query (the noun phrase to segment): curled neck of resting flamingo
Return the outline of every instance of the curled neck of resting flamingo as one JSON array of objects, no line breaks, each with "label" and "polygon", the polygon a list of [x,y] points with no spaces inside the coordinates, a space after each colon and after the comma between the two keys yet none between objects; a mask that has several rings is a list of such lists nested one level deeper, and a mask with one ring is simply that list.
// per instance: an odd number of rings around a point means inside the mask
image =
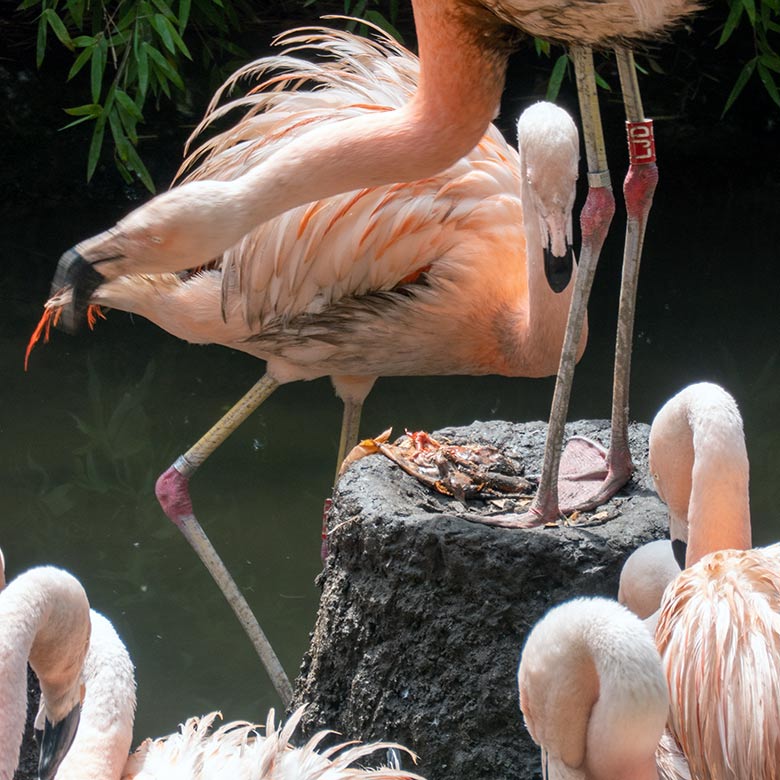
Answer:
[{"label": "curled neck of resting flamingo", "polygon": [[[297,206],[353,190],[396,182],[423,179],[448,167],[474,147],[499,109],[511,36],[500,33],[506,27],[487,10],[467,6],[453,12],[434,0],[415,2],[415,20],[421,58],[419,86],[412,100],[401,108],[361,116],[312,130],[275,152],[270,158],[233,181],[193,181],[162,194],[132,212],[109,231],[81,242],[75,249],[107,279],[123,273],[177,271],[205,264],[238,242],[252,227]],[[130,266],[115,252],[123,237],[138,250]],[[111,246],[109,258],[102,248]]]},{"label": "curled neck of resting flamingo", "polygon": [[663,406],[654,419],[650,435],[650,468],[657,492],[669,507],[671,537],[687,543],[686,566],[690,566],[708,553],[723,549],[747,549],[752,547],[749,502],[749,466],[741,416],[734,400],[725,390],[711,383],[698,383],[685,388]]},{"label": "curled neck of resting flamingo", "polygon": [[524,647],[518,672],[520,704],[529,733],[541,747],[548,777],[587,780],[658,780],[655,754],[664,730],[668,708],[668,694],[660,658],[653,641],[637,617],[615,602],[599,598],[572,600],[552,609],[531,631]]},{"label": "curled neck of resting flamingo", "polygon": [[39,774],[42,780],[53,777],[73,738],[78,721],[81,690],[80,674],[90,637],[89,605],[83,589],[76,579],[66,572],[52,567],[39,567],[18,575],[0,594],[0,674],[0,780],[10,780],[17,764],[26,715],[27,697],[26,669],[28,661],[37,675],[46,705],[43,713],[44,727]]},{"label": "curled neck of resting flamingo", "polygon": [[[60,765],[55,780],[120,780],[131,747],[136,701],[134,667],[125,646],[110,621],[92,609],[90,613],[92,629],[88,651],[83,666],[84,695],[80,723],[72,746]],[[46,702],[42,696],[41,709]]]}]

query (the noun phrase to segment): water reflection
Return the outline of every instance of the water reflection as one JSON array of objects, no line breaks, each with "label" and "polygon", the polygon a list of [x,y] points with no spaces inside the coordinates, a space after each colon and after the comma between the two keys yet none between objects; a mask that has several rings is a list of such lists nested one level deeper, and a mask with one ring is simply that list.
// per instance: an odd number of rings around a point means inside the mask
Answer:
[{"label": "water reflection", "polygon": [[[152,494],[153,480],[260,376],[261,362],[219,348],[184,345],[143,321],[115,312],[93,332],[71,338],[57,333],[52,344],[35,350],[28,375],[21,372],[24,348],[48,289],[49,272],[31,265],[36,256],[48,256],[51,270],[62,248],[112,222],[127,206],[113,203],[85,214],[43,204],[24,213],[8,209],[0,234],[1,254],[9,260],[0,325],[2,384],[0,455],[3,463],[2,540],[11,575],[33,564],[49,562],[68,567],[84,581],[94,607],[112,617],[137,663],[139,686],[138,735],[165,733],[186,716],[218,708],[229,718],[259,719],[278,702],[238,624],[201,565],[158,508]],[[723,383],[743,408],[752,464],[751,497],[758,544],[778,538],[778,430],[778,318],[775,264],[777,224],[766,217],[772,201],[748,182],[715,180],[707,171],[678,160],[666,167],[652,216],[640,289],[631,401],[633,419],[649,420],[662,401],[688,382],[705,378]],[[307,643],[317,605],[321,508],[332,477],[342,408],[326,380],[283,387],[206,463],[192,483],[193,500],[202,522],[242,587],[289,673],[294,674]],[[546,420],[553,381],[492,378],[381,379],[366,403],[363,432],[376,434],[388,426],[429,429],[491,418]],[[609,416],[614,325],[622,237],[615,232],[608,242],[590,308],[591,340],[576,375],[571,417]]]}]

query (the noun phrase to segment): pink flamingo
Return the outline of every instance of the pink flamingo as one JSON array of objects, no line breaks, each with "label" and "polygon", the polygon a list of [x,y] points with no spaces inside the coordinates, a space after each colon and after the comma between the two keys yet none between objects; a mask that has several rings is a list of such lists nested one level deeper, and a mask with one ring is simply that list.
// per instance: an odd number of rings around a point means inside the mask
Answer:
[{"label": "pink flamingo", "polygon": [[[217,713],[188,719],[176,733],[160,739],[145,739],[130,756],[136,700],[134,668],[126,647],[109,620],[97,612],[83,610],[72,625],[54,625],[50,632],[63,647],[92,627],[84,664],[74,664],[83,693],[80,723],[70,749],[62,758],[53,780],[147,780],[227,778],[263,780],[423,780],[417,774],[388,768],[365,770],[353,765],[378,750],[402,747],[393,743],[341,744],[325,749],[318,747],[328,732],[320,732],[299,748],[289,743],[305,708],[300,708],[284,723],[276,726],[272,710],[264,727],[240,721],[212,728],[221,716]],[[68,604],[52,591],[51,599],[58,609],[65,610]],[[49,700],[45,689],[41,704],[48,708]],[[4,780],[11,776],[0,773]]]},{"label": "pink flamingo", "polygon": [[551,780],[689,780],[688,768],[673,741],[664,730],[668,709],[668,693],[660,657],[651,637],[637,617],[616,602],[601,598],[578,598],[553,608],[536,624],[526,640],[518,671],[520,705],[528,731],[535,742],[541,746],[543,775]]},{"label": "pink flamingo", "polygon": [[[285,702],[292,694],[288,680],[244,600],[195,520],[185,480],[223,439],[227,428],[250,413],[263,398],[284,382],[330,375],[345,404],[338,461],[356,440],[362,403],[378,374],[500,374],[512,376],[546,376],[557,370],[572,287],[554,293],[549,280],[566,287],[571,268],[571,218],[578,164],[578,131],[562,109],[542,102],[525,111],[518,124],[519,156],[493,127],[471,152],[441,173],[418,182],[367,189],[296,208],[256,227],[216,265],[184,276],[169,273],[119,276],[94,289],[89,302],[142,314],[175,335],[196,343],[217,342],[267,360],[266,374],[240,405],[177,461],[158,481],[157,494],[166,512],[195,547],[238,614]],[[236,103],[246,109],[246,117],[193,155],[208,154],[193,175],[214,180],[239,176],[317,123],[337,127],[345,116],[383,112],[409,101],[417,76],[416,58],[388,41],[384,46],[343,32],[290,33],[283,41],[295,46],[305,43],[338,56],[317,66],[284,57],[262,60],[235,77],[261,73],[272,65],[286,71],[269,82],[275,89],[257,91]],[[47,316],[57,316],[73,299],[68,286],[47,302]],[[304,79],[319,81],[326,89],[305,91],[292,89]],[[203,124],[219,118],[227,109],[213,109]],[[583,332],[577,354],[585,348]]]},{"label": "pink flamingo", "polygon": [[[541,483],[536,500],[527,516],[504,519],[503,525],[534,525],[559,518],[557,483],[565,417],[593,272],[614,208],[599,117],[590,47],[657,35],[697,8],[697,0],[618,0],[609,3],[496,0],[479,4],[464,0],[413,0],[421,63],[419,85],[411,99],[394,110],[363,113],[333,125],[310,124],[311,128],[235,179],[191,181],[153,199],[106,232],[86,240],[62,255],[53,286],[74,285],[75,295],[62,320],[71,330],[83,315],[91,291],[107,279],[134,272],[180,271],[207,263],[238,244],[256,226],[292,208],[341,193],[430,177],[458,160],[478,143],[496,110],[503,87],[507,58],[521,30],[571,45],[580,94],[589,170],[589,196],[582,214],[583,248],[552,410]],[[628,120],[631,166],[625,185],[628,222],[616,355],[611,446],[608,453],[581,441],[575,442],[570,461],[586,460],[577,470],[591,479],[582,483],[577,503],[584,507],[596,506],[625,484],[633,469],[627,443],[628,381],[636,284],[644,230],[657,178],[651,123],[644,119],[631,52],[621,45],[616,49]],[[268,392],[264,384],[240,405],[260,404]],[[211,440],[203,443],[206,456],[213,448]],[[242,268],[242,276],[251,276],[251,269]]]},{"label": "pink flamingo", "polygon": [[24,728],[27,700],[27,665],[28,661],[39,679],[42,695],[43,707],[40,716],[43,733],[39,769],[40,780],[52,780],[74,738],[80,719],[81,668],[86,655],[90,636],[89,604],[84,590],[75,578],[63,571],[52,567],[40,567],[20,574],[0,592],[0,747],[0,780],[12,780],[18,761]]},{"label": "pink flamingo", "polygon": [[687,544],[686,568],[664,591],[655,636],[662,657],[671,695],[670,728],[687,759],[694,777],[772,779],[780,777],[780,592],[780,545],[752,549],[748,486],[749,466],[741,417],[734,399],[723,389],[707,382],[686,387],[663,406],[652,424],[650,439],[650,465],[657,491],[669,507],[671,536]]}]

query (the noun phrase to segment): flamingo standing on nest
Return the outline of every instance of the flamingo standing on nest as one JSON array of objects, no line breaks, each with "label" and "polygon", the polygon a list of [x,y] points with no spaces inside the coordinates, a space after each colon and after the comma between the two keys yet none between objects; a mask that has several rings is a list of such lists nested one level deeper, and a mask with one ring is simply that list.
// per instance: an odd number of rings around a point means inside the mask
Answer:
[{"label": "flamingo standing on nest", "polygon": [[0,594],[0,780],[11,780],[18,763],[27,707],[27,661],[38,677],[44,702],[41,714],[43,733],[39,766],[39,780],[52,780],[75,735],[80,716],[81,670],[90,637],[89,604],[84,590],[75,578],[63,571],[50,567],[39,567],[16,577]]},{"label": "flamingo standing on nest", "polygon": [[[292,208],[341,193],[430,177],[456,162],[479,142],[495,113],[502,92],[508,55],[519,39],[519,30],[570,45],[575,64],[588,159],[590,192],[582,214],[583,248],[554,398],[540,488],[529,514],[500,521],[509,526],[537,525],[560,517],[557,484],[564,425],[573,375],[595,265],[614,210],[597,101],[591,47],[619,45],[616,50],[627,114],[631,164],[624,188],[629,209],[614,381],[612,439],[609,454],[577,440],[570,461],[585,453],[587,462],[576,470],[591,479],[580,483],[575,504],[592,508],[610,497],[627,481],[633,469],[627,442],[628,406],[627,394],[637,275],[645,226],[657,178],[651,123],[644,118],[632,56],[624,41],[655,37],[698,8],[698,0],[616,0],[608,3],[513,0],[449,0],[412,0],[421,61],[419,86],[409,101],[393,110],[361,112],[336,124],[311,122],[297,137],[233,180],[193,180],[153,199],[106,232],[82,242],[62,256],[53,287],[73,284],[74,296],[63,317],[63,325],[72,330],[84,314],[92,290],[107,280],[129,273],[179,271],[205,264],[239,244],[256,226]],[[267,382],[262,379],[250,398],[238,402],[258,406],[267,395]],[[218,437],[223,439],[245,414],[230,414]],[[169,477],[181,483],[193,470],[178,461],[185,473]],[[243,279],[258,277],[251,269],[238,263]],[[214,449],[213,437],[202,443],[203,457]],[[251,298],[252,285],[239,286]],[[234,280],[223,277],[226,293]]]},{"label": "flamingo standing on nest", "polygon": [[[571,294],[571,218],[578,164],[578,139],[575,124],[563,110],[542,102],[525,111],[518,124],[519,156],[492,126],[477,147],[444,172],[419,182],[368,189],[300,207],[259,225],[215,266],[188,274],[122,275],[92,290],[89,302],[142,314],[177,336],[196,342],[218,342],[267,360],[266,375],[232,415],[242,419],[280,383],[330,375],[345,404],[339,458],[356,440],[361,404],[378,374],[495,374],[542,377],[556,372]],[[381,114],[410,100],[417,77],[417,59],[388,40],[384,45],[344,33],[312,31],[283,38],[291,47],[307,43],[319,51],[339,56],[315,66],[287,56],[261,60],[238,75],[260,75],[270,67],[283,70],[258,91],[206,116],[206,125],[235,106],[246,108],[246,117],[191,156],[207,155],[193,175],[216,181],[256,167],[315,123],[337,128],[344,116]],[[158,480],[158,496],[167,514],[183,531],[220,584],[251,637],[286,703],[292,689],[239,591],[196,522],[184,480],[222,440],[228,423],[220,423]],[[54,317],[72,302],[72,288],[66,288],[47,303],[47,316]],[[321,83],[323,90],[294,89],[304,79]],[[585,348],[584,331],[576,354]]]},{"label": "flamingo standing on nest", "polygon": [[650,467],[659,496],[669,505],[671,538],[686,544],[685,570],[665,589],[654,636],[662,657],[671,695],[670,728],[688,760],[693,777],[763,780],[778,780],[780,772],[780,544],[752,549],[748,486],[749,466],[741,417],[734,399],[719,386],[702,382],[685,388],[664,405],[652,423],[650,438]]},{"label": "flamingo standing on nest", "polygon": [[[402,747],[391,743],[337,745],[326,750],[317,749],[328,732],[320,732],[299,749],[289,743],[305,708],[300,708],[284,724],[276,727],[272,710],[263,731],[247,722],[232,722],[212,730],[219,713],[187,719],[178,733],[157,740],[147,739],[129,757],[136,703],[134,668],[126,648],[109,620],[88,607],[84,591],[72,576],[61,570],[49,567],[30,570],[16,579],[8,588],[9,595],[0,598],[3,632],[11,620],[30,623],[29,606],[44,608],[46,643],[60,664],[71,661],[67,674],[76,679],[76,703],[83,686],[80,723],[68,751],[68,743],[58,744],[57,763],[49,763],[40,776],[46,780],[165,780],[174,776],[194,780],[219,777],[240,780],[423,780],[417,774],[393,769],[363,770],[352,764],[377,751]],[[17,706],[15,691],[20,687],[23,695],[27,687],[22,682],[11,687],[1,686],[0,746],[10,748],[0,752],[0,779],[11,780],[18,750],[3,739],[7,727],[21,734],[25,711]],[[58,693],[42,680],[41,716],[60,706]],[[50,730],[47,723],[41,755],[51,755]],[[11,631],[2,639],[11,642],[17,636]],[[79,646],[77,656],[66,651]]]},{"label": "flamingo standing on nest", "polygon": [[538,622],[529,635],[523,650],[518,672],[520,704],[528,731],[535,742],[541,746],[543,775],[550,780],[659,780],[691,780],[685,762],[664,730],[668,709],[668,694],[660,657],[649,634],[636,616],[614,601],[601,598],[581,598],[572,600],[552,609]]}]

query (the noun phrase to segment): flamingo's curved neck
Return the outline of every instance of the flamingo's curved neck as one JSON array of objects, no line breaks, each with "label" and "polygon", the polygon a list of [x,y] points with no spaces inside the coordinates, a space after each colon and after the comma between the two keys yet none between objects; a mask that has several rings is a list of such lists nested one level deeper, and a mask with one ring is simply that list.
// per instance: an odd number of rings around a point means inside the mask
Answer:
[{"label": "flamingo's curved neck", "polygon": [[421,63],[419,88],[409,103],[400,109],[358,117],[311,131],[285,147],[235,182],[243,197],[234,198],[232,203],[244,204],[235,241],[256,224],[299,205],[357,189],[425,178],[446,168],[474,147],[497,111],[504,82],[508,49],[495,48],[496,23],[492,15],[467,6],[454,9],[436,0],[417,0],[414,5]]}]

